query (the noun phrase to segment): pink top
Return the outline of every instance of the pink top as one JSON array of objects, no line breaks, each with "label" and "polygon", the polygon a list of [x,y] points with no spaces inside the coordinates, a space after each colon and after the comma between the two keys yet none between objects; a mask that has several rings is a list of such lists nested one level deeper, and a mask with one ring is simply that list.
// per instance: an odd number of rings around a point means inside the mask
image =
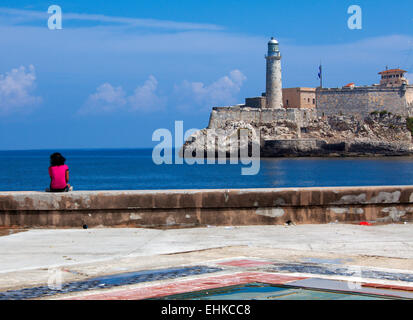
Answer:
[{"label": "pink top", "polygon": [[59,166],[53,166],[49,167],[49,174],[51,178],[51,188],[54,189],[63,189],[67,186],[66,177],[66,173],[69,169],[67,165],[61,165]]}]

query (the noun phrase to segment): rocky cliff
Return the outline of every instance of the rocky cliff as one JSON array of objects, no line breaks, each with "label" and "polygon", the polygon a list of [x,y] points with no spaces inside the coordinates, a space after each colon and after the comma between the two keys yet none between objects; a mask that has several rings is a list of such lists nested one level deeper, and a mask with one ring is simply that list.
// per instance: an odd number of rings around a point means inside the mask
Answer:
[{"label": "rocky cliff", "polygon": [[[246,121],[228,120],[221,123],[219,128],[209,128],[201,130],[192,135],[184,145],[182,151],[190,152],[199,156],[208,152],[223,153],[228,154],[238,148],[253,144],[259,144],[261,157],[294,156],[363,156],[386,155],[412,155],[413,151],[412,135],[406,124],[406,119],[401,116],[383,113],[373,113],[363,119],[352,116],[340,116],[316,117],[306,122],[304,127],[301,122],[285,119],[279,119],[263,123],[258,120]],[[249,140],[239,138],[241,129],[248,129],[249,135]]]}]

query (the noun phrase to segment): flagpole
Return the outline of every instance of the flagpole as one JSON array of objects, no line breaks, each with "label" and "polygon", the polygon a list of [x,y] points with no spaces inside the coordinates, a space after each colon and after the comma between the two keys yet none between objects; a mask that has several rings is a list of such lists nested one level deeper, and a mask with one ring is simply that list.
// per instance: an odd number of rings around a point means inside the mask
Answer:
[{"label": "flagpole", "polygon": [[323,86],[322,83],[322,75],[323,77],[322,73],[322,69],[321,60],[320,62],[320,88],[321,90]]}]

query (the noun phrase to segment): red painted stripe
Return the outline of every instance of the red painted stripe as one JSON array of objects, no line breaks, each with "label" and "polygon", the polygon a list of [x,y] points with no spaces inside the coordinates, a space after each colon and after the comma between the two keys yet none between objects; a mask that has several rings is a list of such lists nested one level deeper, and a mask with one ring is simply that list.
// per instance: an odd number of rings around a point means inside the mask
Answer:
[{"label": "red painted stripe", "polygon": [[413,287],[406,286],[392,285],[381,284],[369,283],[364,283],[363,282],[362,287],[369,287],[381,289],[398,290],[405,291],[409,291],[413,292]]},{"label": "red painted stripe", "polygon": [[214,276],[192,280],[180,281],[166,284],[140,288],[129,289],[125,289],[103,293],[94,294],[69,298],[63,298],[70,300],[136,300],[159,297],[177,294],[211,289],[235,285],[245,284],[253,282],[259,282],[279,285],[298,280],[306,279],[308,277],[296,277],[283,275],[279,274],[259,272],[245,272],[243,273],[233,274],[218,276]]}]

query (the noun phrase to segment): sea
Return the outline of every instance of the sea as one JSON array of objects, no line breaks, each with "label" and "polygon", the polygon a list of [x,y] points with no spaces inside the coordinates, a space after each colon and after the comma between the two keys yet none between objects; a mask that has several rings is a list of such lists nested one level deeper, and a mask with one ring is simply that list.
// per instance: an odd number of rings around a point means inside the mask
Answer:
[{"label": "sea", "polygon": [[327,186],[409,185],[413,183],[413,157],[338,158],[261,158],[260,169],[256,175],[241,175],[241,169],[249,166],[241,164],[186,164],[155,164],[152,158],[152,149],[86,149],[72,150],[46,150],[0,151],[0,191],[44,191],[51,183],[48,175],[49,157],[53,152],[61,152],[66,159],[70,170],[70,184],[77,190],[143,190],[166,189],[200,189],[245,188],[302,187]]}]

